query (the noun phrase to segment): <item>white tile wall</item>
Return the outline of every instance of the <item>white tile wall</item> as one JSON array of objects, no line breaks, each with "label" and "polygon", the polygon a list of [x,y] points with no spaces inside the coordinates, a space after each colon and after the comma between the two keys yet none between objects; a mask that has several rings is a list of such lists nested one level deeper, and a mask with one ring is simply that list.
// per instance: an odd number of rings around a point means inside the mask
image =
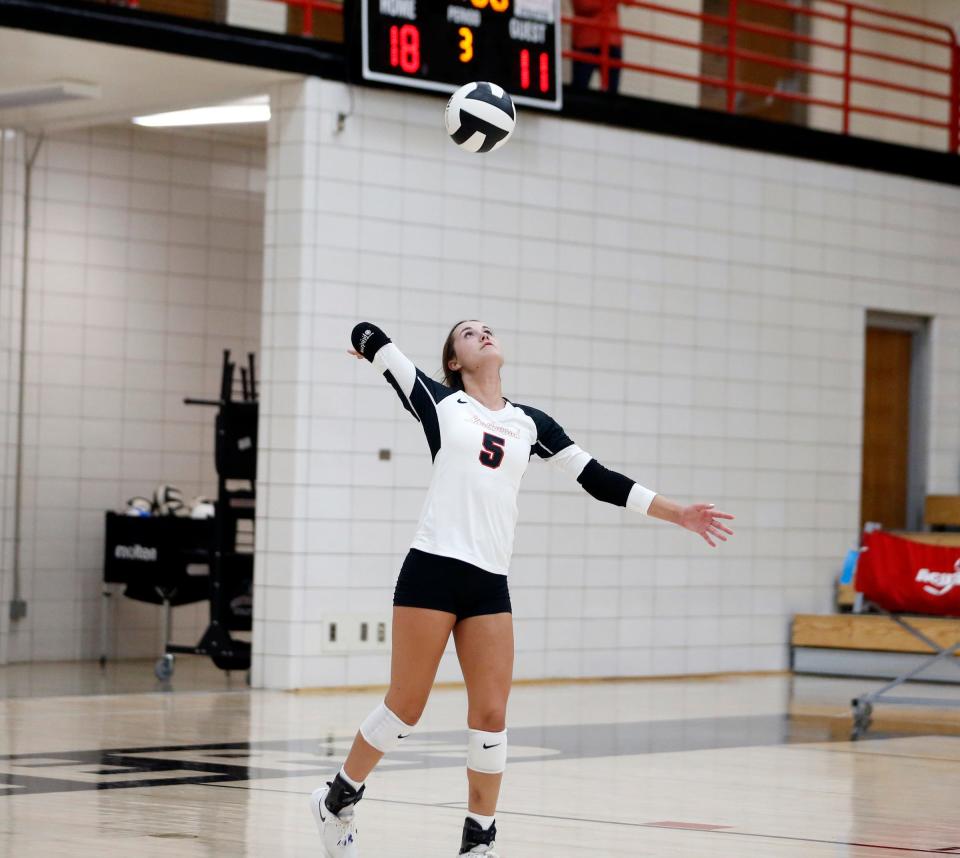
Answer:
[{"label": "white tile wall", "polygon": [[9,643],[9,603],[13,595],[16,417],[19,364],[20,327],[20,304],[22,268],[23,183],[24,137],[20,133],[0,129],[0,664],[7,663]]},{"label": "white tile wall", "polygon": [[[930,490],[956,491],[960,469],[956,394],[960,371],[960,192],[951,187],[523,113],[511,144],[489,157],[456,151],[440,132],[441,98],[359,89],[313,80],[275,90],[268,157],[263,337],[264,387],[259,534],[254,682],[276,688],[382,682],[388,677],[388,654],[356,655],[323,649],[321,620],[342,613],[388,616],[393,581],[412,535],[431,466],[420,430],[369,366],[346,358],[350,328],[360,318],[378,321],[425,372],[438,372],[440,346],[451,322],[479,315],[499,331],[508,359],[503,374],[506,395],[542,406],[602,462],[680,500],[709,500],[738,514],[737,539],[715,552],[687,533],[593,501],[575,485],[533,461],[520,495],[521,518],[511,576],[518,632],[518,677],[657,674],[784,668],[789,616],[798,611],[827,611],[843,553],[857,538],[864,318],[867,307],[935,316]],[[439,679],[458,677],[454,656],[447,654]],[[339,111],[351,113],[342,132],[335,130]],[[379,461],[378,448],[392,448],[392,460]]]},{"label": "white tile wall", "polygon": [[[160,481],[179,486],[188,497],[217,491],[213,466],[213,410],[183,405],[183,396],[213,397],[218,393],[222,348],[241,354],[258,348],[261,296],[264,152],[262,144],[112,127],[47,138],[41,147],[34,171],[29,290],[26,394],[23,577],[30,612],[8,641],[10,661],[89,658],[100,654],[102,553],[105,510],[123,508],[128,497],[151,493]],[[111,653],[123,657],[155,654],[160,644],[159,608],[116,598]],[[180,639],[193,643],[206,624],[206,604],[175,609],[174,633]],[[4,327],[15,285],[16,248],[4,244],[0,258]],[[13,371],[4,338],[4,372]],[[0,375],[0,388],[6,394],[14,388]]]}]

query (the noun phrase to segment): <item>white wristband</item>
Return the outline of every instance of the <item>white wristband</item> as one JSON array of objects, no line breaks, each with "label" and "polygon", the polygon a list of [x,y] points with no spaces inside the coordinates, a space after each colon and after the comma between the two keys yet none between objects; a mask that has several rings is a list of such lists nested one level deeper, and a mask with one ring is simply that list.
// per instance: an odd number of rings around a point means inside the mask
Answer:
[{"label": "white wristband", "polygon": [[626,507],[629,510],[647,515],[649,508],[657,493],[637,483],[635,483],[632,487],[628,496]]}]

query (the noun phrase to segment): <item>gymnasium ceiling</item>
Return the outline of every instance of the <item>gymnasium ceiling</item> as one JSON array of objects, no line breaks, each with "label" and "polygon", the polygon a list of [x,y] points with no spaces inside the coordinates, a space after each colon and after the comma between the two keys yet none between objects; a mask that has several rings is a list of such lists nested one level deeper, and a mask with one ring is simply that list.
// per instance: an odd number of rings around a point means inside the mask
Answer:
[{"label": "gymnasium ceiling", "polygon": [[[9,91],[62,81],[78,82],[99,87],[99,97],[28,107],[0,108],[0,127],[52,132],[74,128],[126,122],[137,115],[208,105],[266,93],[267,86],[295,77],[289,73],[241,65],[237,65],[0,27],[0,96]],[[218,133],[255,139],[265,137],[265,124],[218,126]]]}]

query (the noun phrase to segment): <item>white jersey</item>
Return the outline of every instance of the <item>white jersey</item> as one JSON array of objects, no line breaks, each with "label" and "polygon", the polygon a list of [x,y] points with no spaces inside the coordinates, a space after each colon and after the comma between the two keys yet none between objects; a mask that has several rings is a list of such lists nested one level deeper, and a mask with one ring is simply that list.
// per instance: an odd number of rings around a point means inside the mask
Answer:
[{"label": "white jersey", "polygon": [[[421,371],[390,341],[378,349],[372,361],[396,390],[403,403],[423,427],[433,459],[433,475],[411,548],[458,559],[490,572],[506,575],[511,561],[518,511],[517,498],[522,477],[534,453],[577,479],[589,464],[601,468],[590,455],[575,445],[558,424],[542,411],[506,401],[502,409],[490,410],[471,396],[443,385]],[[645,514],[655,494],[617,474],[627,485],[620,504]]]}]

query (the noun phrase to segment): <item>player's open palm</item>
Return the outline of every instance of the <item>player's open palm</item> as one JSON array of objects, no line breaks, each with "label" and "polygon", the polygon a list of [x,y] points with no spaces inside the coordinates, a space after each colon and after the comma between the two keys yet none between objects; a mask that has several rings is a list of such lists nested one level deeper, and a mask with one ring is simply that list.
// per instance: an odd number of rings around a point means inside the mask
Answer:
[{"label": "player's open palm", "polygon": [[734,532],[723,524],[721,520],[734,520],[733,515],[715,510],[714,504],[694,504],[681,509],[679,524],[683,527],[699,535],[712,547],[716,547],[715,539],[725,542],[728,536],[732,536]]}]

